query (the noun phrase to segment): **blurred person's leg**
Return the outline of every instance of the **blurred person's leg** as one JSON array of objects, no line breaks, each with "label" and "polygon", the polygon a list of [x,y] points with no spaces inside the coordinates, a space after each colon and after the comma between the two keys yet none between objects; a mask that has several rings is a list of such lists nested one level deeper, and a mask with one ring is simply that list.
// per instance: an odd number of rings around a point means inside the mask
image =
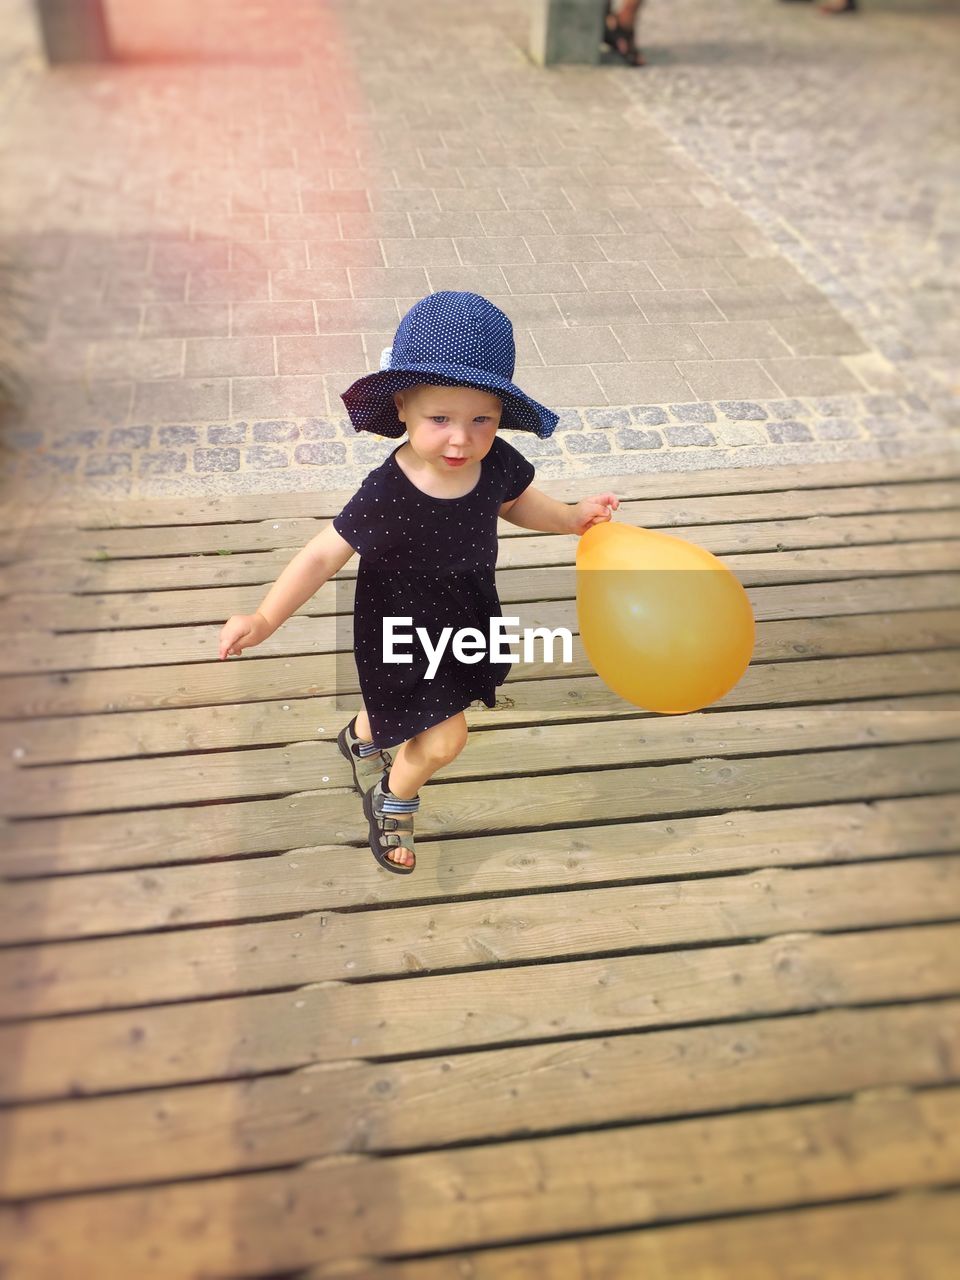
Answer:
[{"label": "blurred person's leg", "polygon": [[605,41],[613,49],[630,65],[644,65],[645,61],[635,42],[635,29],[639,10],[642,6],[643,0],[623,0],[617,9],[613,6],[612,0],[608,0],[605,18]]}]

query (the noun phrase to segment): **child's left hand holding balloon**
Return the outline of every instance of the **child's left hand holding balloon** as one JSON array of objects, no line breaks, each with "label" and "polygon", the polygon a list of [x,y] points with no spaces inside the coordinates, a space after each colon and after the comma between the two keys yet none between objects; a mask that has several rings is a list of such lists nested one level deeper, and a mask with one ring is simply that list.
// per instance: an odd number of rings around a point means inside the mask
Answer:
[{"label": "child's left hand holding balloon", "polygon": [[618,497],[611,493],[606,493],[582,499],[572,509],[572,532],[581,536],[588,528],[612,519],[612,514],[620,505]]}]

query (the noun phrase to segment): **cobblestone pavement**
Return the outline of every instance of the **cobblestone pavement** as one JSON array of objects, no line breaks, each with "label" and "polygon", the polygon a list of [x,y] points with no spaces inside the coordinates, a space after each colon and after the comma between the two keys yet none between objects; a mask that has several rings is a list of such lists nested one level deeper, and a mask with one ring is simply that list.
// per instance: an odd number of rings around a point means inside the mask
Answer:
[{"label": "cobblestone pavement", "polygon": [[641,33],[650,65],[628,82],[643,119],[651,116],[709,173],[804,275],[818,286],[872,347],[896,364],[902,376],[956,422],[960,342],[960,108],[960,9],[953,0],[864,0],[860,14],[840,20],[821,18],[809,5],[757,0],[717,6],[712,0],[652,1]]},{"label": "cobblestone pavement", "polygon": [[[544,475],[621,473],[908,454],[956,446],[956,312],[949,314],[957,224],[950,50],[957,47],[953,15],[877,5],[855,19],[823,20],[808,7],[754,0],[653,2],[642,30],[651,66],[535,69],[524,55],[527,6],[520,0],[341,0],[321,6],[306,0],[209,0],[191,25],[179,0],[155,8],[114,0],[110,12],[122,64],[46,72],[35,55],[18,61],[0,134],[10,173],[0,217],[5,244],[30,268],[35,395],[8,435],[5,468],[28,487],[134,495],[351,487],[394,446],[350,427],[338,393],[377,362],[404,310],[431,289],[472,288],[502,305],[516,325],[519,384],[562,414],[551,441],[508,433]],[[27,0],[10,0],[10,46],[23,41]]]}]

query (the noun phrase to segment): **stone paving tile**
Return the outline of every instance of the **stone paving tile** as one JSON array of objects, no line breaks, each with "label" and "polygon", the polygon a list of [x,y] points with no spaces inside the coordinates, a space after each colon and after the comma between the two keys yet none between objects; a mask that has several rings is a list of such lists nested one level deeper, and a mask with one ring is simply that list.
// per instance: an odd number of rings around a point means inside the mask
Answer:
[{"label": "stone paving tile", "polygon": [[[493,235],[520,234],[522,232],[510,230],[508,225],[500,224],[502,229],[496,230],[482,221],[480,213],[475,210],[449,211],[424,210],[409,212],[409,221],[416,237],[421,238],[444,236],[459,238],[486,234]],[[502,214],[486,214],[485,217],[514,216]]]},{"label": "stone paving tile", "polygon": [[619,208],[611,212],[623,232],[636,234],[660,231],[669,233],[676,232],[683,234],[690,230],[685,218],[686,210],[667,208]]},{"label": "stone paving tile", "polygon": [[729,256],[742,257],[745,251],[741,243],[728,233],[721,231],[692,231],[685,234],[668,234],[666,238],[673,252],[682,258],[703,259],[720,258]]},{"label": "stone paving tile", "polygon": [[268,242],[252,242],[234,241],[229,243],[229,268],[237,270],[260,267],[273,271],[288,269],[294,270],[309,267],[308,242],[302,241]]},{"label": "stone paving tile", "polygon": [[263,303],[233,303],[230,308],[230,336],[265,334],[270,335],[316,333],[316,319],[312,302],[305,299],[298,301],[282,301]]},{"label": "stone paving tile", "polygon": [[[343,266],[322,265],[301,270],[278,270],[271,273],[271,290],[274,303],[302,300],[320,300],[345,299],[350,297],[350,274]],[[377,256],[365,255],[365,259],[355,268],[360,271],[365,267],[379,265],[379,250]],[[238,308],[234,307],[233,316],[236,321]],[[254,308],[248,308],[248,314],[255,315]],[[276,329],[272,332],[283,333],[284,329]],[[297,309],[291,308],[289,313],[293,315]],[[365,245],[372,242],[357,242]]]},{"label": "stone paving tile", "polygon": [[416,238],[391,240],[385,239],[380,241],[387,266],[391,268],[414,267],[429,267],[451,265],[459,265],[461,260],[457,253],[453,239],[449,237],[422,237]]},{"label": "stone paving tile", "polygon": [[696,289],[686,289],[668,290],[664,289],[659,291],[645,290],[633,290],[634,299],[649,323],[661,323],[709,321],[719,321],[725,319],[720,310],[706,292]]},{"label": "stone paving tile", "polygon": [[789,297],[782,289],[776,286],[724,286],[709,286],[707,291],[711,300],[726,320],[765,319],[794,316],[802,311],[802,303]]},{"label": "stone paving tile", "polygon": [[[630,292],[609,292],[570,294],[558,294],[555,298],[555,305],[566,324],[576,328],[601,324],[614,324],[621,321],[643,319],[639,306]],[[507,309],[515,312],[519,299],[511,298]]]},{"label": "stone paving tile", "polygon": [[561,263],[536,263],[528,265],[518,264],[504,266],[502,270],[503,277],[510,292],[515,294],[534,293],[538,294],[549,293],[557,294],[584,291],[587,287],[573,264]]},{"label": "stone paving tile", "polygon": [[[513,268],[490,264],[479,264],[467,266],[437,266],[427,269],[428,287],[419,296],[426,292],[447,290],[458,291],[472,291],[487,297],[494,293],[504,293],[507,288],[505,273]],[[408,302],[407,309],[418,299],[414,298]]]},{"label": "stone paving tile", "polygon": [[475,237],[458,237],[453,241],[460,260],[464,265],[530,263],[535,260],[530,248],[522,236],[479,236]]},{"label": "stone paving tile", "polygon": [[[591,252],[576,253],[575,260],[588,262],[595,257],[592,246],[598,246],[607,260],[616,263],[630,263],[667,257],[672,249],[665,238],[657,232],[647,234],[629,234],[611,235],[599,234],[589,238],[585,243],[591,247]],[[566,238],[557,236],[558,241]]]},{"label": "stone paving tile", "polygon": [[[336,213],[341,210],[368,209],[368,204],[363,192],[331,192],[326,189],[314,190],[306,179],[288,190],[272,186],[254,195],[264,198],[264,207],[271,212],[301,212],[307,215]],[[231,203],[237,199],[231,194]],[[244,192],[245,197],[250,193]]]},{"label": "stone paving tile", "polygon": [[270,298],[270,278],[265,270],[240,269],[221,271],[200,270],[190,274],[186,298],[187,303],[249,301],[264,301]]},{"label": "stone paving tile", "polygon": [[124,378],[149,379],[178,378],[184,374],[184,340],[177,338],[160,338],[150,340],[98,339],[87,344],[83,371],[95,379]]},{"label": "stone paving tile", "polygon": [[273,337],[253,337],[249,338],[187,338],[183,369],[183,374],[189,378],[228,378],[233,375],[254,374],[276,374],[276,364]]},{"label": "stone paving tile", "polygon": [[200,417],[207,419],[228,416],[230,409],[230,389],[227,380],[191,379],[181,379],[136,384],[132,413],[136,419],[155,421],[178,421]]},{"label": "stone paving tile", "polygon": [[[568,211],[555,209],[547,211],[542,215],[548,224],[542,231],[551,231],[558,235],[593,235],[599,237],[632,233],[636,228],[624,226],[620,218],[615,218],[611,210],[600,208]],[[535,231],[526,230],[522,234],[536,234]],[[641,230],[653,229],[645,227]]]},{"label": "stone paving tile", "polygon": [[647,264],[656,280],[665,290],[722,288],[732,284],[733,280],[724,262],[710,259],[692,258],[654,258]]},{"label": "stone paving tile", "polygon": [[[374,240],[380,238],[401,238],[414,236],[413,226],[406,212],[345,212],[340,214],[338,219],[340,230],[339,234],[345,239]],[[304,237],[311,240],[315,237]]]},{"label": "stone paving tile", "polygon": [[[544,210],[526,210],[512,211],[501,209],[481,209],[475,214],[478,224],[476,232],[488,238],[522,237],[526,235],[542,235],[551,231],[551,225]],[[452,217],[451,213],[447,212],[442,217]],[[531,254],[530,258],[524,260],[533,260]]]},{"label": "stone paving tile", "polygon": [[715,438],[719,444],[732,448],[740,449],[746,446],[756,446],[766,444],[769,438],[764,428],[759,425],[751,423],[739,423],[719,422],[713,429]]},{"label": "stone paving tile", "polygon": [[[676,365],[668,361],[651,361],[639,363],[595,366],[594,371],[609,403],[627,403],[639,400],[663,403],[690,394],[690,385],[679,373]],[[591,403],[585,399],[582,403]]]},{"label": "stone paving tile", "polygon": [[[418,211],[433,211],[444,206],[439,201],[440,193],[436,191],[404,188],[400,189],[386,187],[369,190],[361,193],[348,191],[331,192],[330,201],[332,206],[337,199],[344,208],[343,202],[350,196],[364,195],[370,210],[380,213],[398,213]],[[358,207],[356,211],[361,212],[363,208],[357,200]]]},{"label": "stone paving tile", "polygon": [[745,360],[685,361],[677,361],[677,367],[697,397],[707,400],[738,394],[763,397],[775,396],[784,389],[776,383],[757,361]]},{"label": "stone paving tile", "polygon": [[423,295],[430,291],[425,271],[422,267],[370,267],[350,268],[349,275],[354,298],[395,298],[399,293]]},{"label": "stone paving tile", "polygon": [[[420,202],[424,201],[424,207],[434,208],[454,212],[466,210],[471,211],[505,211],[525,208],[539,210],[546,207],[535,201],[527,205],[520,203],[511,203],[511,198],[523,200],[524,192],[501,192],[494,190],[441,189],[434,191],[431,195],[429,206],[426,206],[422,192],[409,193],[409,198],[417,202],[412,207],[422,207]],[[569,204],[561,197],[560,208],[569,208]]]},{"label": "stone paving tile", "polygon": [[837,317],[802,317],[777,319],[772,326],[796,356],[815,356],[857,354],[868,350],[864,341],[846,321]]},{"label": "stone paving tile", "polygon": [[573,365],[539,368],[535,366],[517,367],[516,380],[530,396],[542,402],[557,406],[574,406],[606,403],[606,397],[597,379],[608,366]]},{"label": "stone paving tile", "polygon": [[[387,265],[385,260],[381,242],[374,239],[357,238],[352,240],[339,240],[307,241],[306,246],[310,270],[328,269],[338,272],[340,268],[374,265]],[[296,270],[300,264],[291,264],[291,271]],[[277,273],[279,266],[274,273],[274,282]]]},{"label": "stone paving tile", "polygon": [[[601,246],[598,237],[587,235],[568,235],[555,234],[544,236],[525,236],[525,242],[535,262],[545,264],[585,263],[609,260],[609,256]],[[637,255],[625,251],[625,259],[629,261]]]},{"label": "stone paving tile", "polygon": [[[145,306],[140,330],[144,337],[207,337],[228,336],[230,325],[230,309],[228,304],[154,304]],[[85,326],[86,333],[91,333],[91,329]]]},{"label": "stone paving tile", "polygon": [[689,325],[669,325],[629,322],[615,322],[611,328],[631,361],[669,360],[673,359],[705,357],[710,354],[698,339],[697,335]]},{"label": "stone paving tile", "polygon": [[770,358],[762,360],[762,366],[786,395],[818,395],[861,391],[863,386],[841,361],[827,357],[805,357],[801,358]]},{"label": "stone paving tile", "polygon": [[573,329],[549,328],[532,330],[532,336],[545,365],[572,365],[577,359],[590,364],[626,361],[629,357],[609,326],[584,327]]},{"label": "stone paving tile", "polygon": [[393,296],[370,298],[359,298],[334,302],[314,302],[313,308],[319,333],[361,332],[368,329],[395,329],[400,317],[396,300]]},{"label": "stone paving tile", "polygon": [[[609,293],[624,290],[631,292],[645,292],[659,289],[659,283],[648,264],[640,262],[618,262],[580,261],[576,267],[580,283],[578,287],[597,293]],[[558,288],[555,292],[565,291]]]},{"label": "stone paving tile", "polygon": [[790,356],[790,349],[779,335],[779,324],[775,327],[768,321],[733,321],[735,322],[699,324],[692,326],[693,331],[711,356],[720,359],[743,358],[755,358],[767,356]]},{"label": "stone paving tile", "polygon": [[281,416],[298,417],[311,416],[328,411],[325,377],[317,375],[283,375],[273,378],[231,378],[230,413],[235,416]]},{"label": "stone paving tile", "polygon": [[106,277],[104,300],[109,307],[137,306],[150,302],[160,302],[182,303],[186,301],[189,274],[185,271],[159,273],[155,271],[151,274],[123,275],[115,273]]},{"label": "stone paving tile", "polygon": [[630,190],[622,185],[599,183],[592,187],[573,184],[561,188],[547,185],[542,189],[531,188],[528,193],[509,193],[514,202],[508,205],[512,208],[526,208],[539,207],[549,212],[551,209],[585,211],[594,210],[599,206],[614,212],[624,208],[638,208],[639,204]]},{"label": "stone paving tile", "polygon": [[766,286],[794,285],[803,282],[803,277],[792,264],[781,258],[726,258],[723,264],[726,271],[733,282],[739,285],[750,286]]},{"label": "stone paving tile", "polygon": [[360,335],[353,334],[275,338],[277,369],[278,375],[337,372],[347,374],[363,367],[364,361],[363,341]]}]

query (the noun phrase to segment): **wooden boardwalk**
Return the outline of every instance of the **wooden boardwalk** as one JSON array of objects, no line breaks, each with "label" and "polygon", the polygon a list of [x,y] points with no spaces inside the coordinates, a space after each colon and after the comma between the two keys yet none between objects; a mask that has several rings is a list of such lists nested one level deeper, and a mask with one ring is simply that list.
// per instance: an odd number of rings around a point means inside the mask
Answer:
[{"label": "wooden boardwalk", "polygon": [[[400,878],[377,868],[334,736],[356,705],[348,620],[356,561],[262,646],[226,663],[217,661],[218,632],[230,613],[252,611],[287,560],[344,502],[344,493],[105,503],[6,535],[1,736],[4,806],[0,1059],[3,1276],[67,1280],[358,1276],[372,1280],[810,1280],[925,1280],[956,1275],[960,1216],[960,458],[590,480],[624,498],[618,518],[694,540],[723,558],[747,587],[758,620],[755,659],[740,685],[708,711],[678,717],[644,714],[606,691],[576,647],[573,666],[519,667],[495,710],[470,710],[471,738],[462,756],[423,792],[416,874]],[[503,527],[500,592],[525,624],[574,625],[574,540]],[[580,495],[583,480],[543,485],[561,499]]]}]

